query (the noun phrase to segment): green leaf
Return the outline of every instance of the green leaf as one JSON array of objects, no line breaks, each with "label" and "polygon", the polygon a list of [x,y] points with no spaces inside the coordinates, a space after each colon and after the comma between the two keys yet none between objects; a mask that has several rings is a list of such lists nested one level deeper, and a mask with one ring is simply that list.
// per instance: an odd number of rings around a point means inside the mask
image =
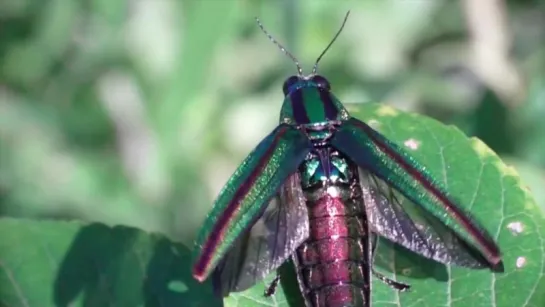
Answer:
[{"label": "green leaf", "polygon": [[[452,195],[459,199],[464,207],[497,239],[503,254],[505,274],[494,274],[487,270],[472,270],[438,264],[395,247],[381,239],[376,256],[375,268],[393,279],[411,284],[412,288],[409,293],[398,293],[379,281],[373,280],[373,306],[416,306],[420,307],[453,306],[467,307],[472,306],[545,306],[545,217],[514,168],[506,165],[480,140],[468,137],[455,127],[447,126],[424,116],[399,111],[388,106],[376,104],[348,105],[352,115],[366,122],[392,140],[413,149],[414,156],[425,164],[433,175],[444,181]],[[233,293],[225,301],[225,306],[300,306],[290,302],[290,295],[297,297],[297,293],[286,296],[283,291],[292,291],[296,285],[279,287],[275,298],[262,298],[266,283],[241,293]]]},{"label": "green leaf", "polygon": [[169,306],[206,307],[221,306],[221,299],[215,299],[212,293],[210,283],[200,284],[193,279],[190,272],[190,251],[182,245],[170,242],[163,236],[146,233],[136,229],[127,227],[116,227],[112,228],[99,224],[85,224],[74,222],[37,221],[21,219],[3,218],[0,221],[0,232],[2,236],[0,243],[0,307],[16,307],[81,306],[91,307],[120,306]]},{"label": "green leaf", "polygon": [[526,160],[510,156],[503,156],[502,158],[504,162],[515,167],[518,171],[525,184],[527,184],[529,189],[534,197],[538,206],[545,212],[545,189],[542,188],[545,186],[545,169],[541,168],[535,163],[530,163]]}]

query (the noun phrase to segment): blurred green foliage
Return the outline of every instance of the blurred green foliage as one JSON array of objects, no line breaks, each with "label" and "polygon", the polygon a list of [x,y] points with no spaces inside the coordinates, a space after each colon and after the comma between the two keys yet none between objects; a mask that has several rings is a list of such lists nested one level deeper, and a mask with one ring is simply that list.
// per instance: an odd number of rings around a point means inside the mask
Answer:
[{"label": "blurred green foliage", "polygon": [[468,134],[477,136],[514,164],[524,167],[529,186],[541,187],[545,179],[545,1],[494,1],[493,9],[472,4],[492,1],[345,1],[341,2],[304,0],[260,1],[182,0],[100,0],[78,1],[52,0],[4,0],[0,2],[0,211],[4,216],[71,218],[134,226],[163,233],[185,243],[191,242],[214,197],[234,169],[255,144],[275,126],[282,98],[281,87],[284,78],[295,71],[294,66],[257,28],[253,17],[258,15],[269,31],[299,58],[307,69],[330,40],[348,8],[352,13],[344,32],[320,64],[321,74],[328,76],[339,99],[346,102],[381,101],[402,109],[419,112],[458,126]]}]

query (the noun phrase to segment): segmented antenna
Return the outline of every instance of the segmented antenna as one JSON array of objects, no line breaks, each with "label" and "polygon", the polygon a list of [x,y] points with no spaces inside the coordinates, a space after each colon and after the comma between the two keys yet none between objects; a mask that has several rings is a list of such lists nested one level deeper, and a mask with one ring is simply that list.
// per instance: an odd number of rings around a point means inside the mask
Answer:
[{"label": "segmented antenna", "polygon": [[335,41],[342,31],[345,25],[350,13],[350,11],[348,11],[345,16],[344,20],[340,28],[336,34],[331,41],[319,56],[316,61],[312,71],[312,75],[315,75],[317,71],[318,65],[319,62],[324,55]]},{"label": "segmented antenna", "polygon": [[259,18],[255,17],[255,19],[258,25],[264,33],[270,40],[272,42],[279,47],[282,52],[289,57],[290,57],[295,64],[297,68],[299,76],[303,76],[303,71],[300,65],[298,60],[278,42],[266,31],[263,25],[260,21]]}]

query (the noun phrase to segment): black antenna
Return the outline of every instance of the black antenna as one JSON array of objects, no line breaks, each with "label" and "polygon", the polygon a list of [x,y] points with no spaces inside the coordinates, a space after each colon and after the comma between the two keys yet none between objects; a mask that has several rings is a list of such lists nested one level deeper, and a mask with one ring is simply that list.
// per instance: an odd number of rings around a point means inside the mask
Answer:
[{"label": "black antenna", "polygon": [[271,41],[272,42],[279,47],[282,52],[292,59],[292,60],[295,64],[297,68],[299,76],[303,76],[303,71],[297,59],[279,43],[266,31],[263,25],[257,17],[255,19],[258,25],[264,33]]},{"label": "black antenna", "polygon": [[315,75],[317,71],[318,64],[321,59],[335,41],[339,35],[342,31],[345,25],[350,13],[350,11],[348,11],[345,16],[344,20],[340,28],[336,34],[328,45],[320,55],[317,59],[313,68],[312,75]]}]

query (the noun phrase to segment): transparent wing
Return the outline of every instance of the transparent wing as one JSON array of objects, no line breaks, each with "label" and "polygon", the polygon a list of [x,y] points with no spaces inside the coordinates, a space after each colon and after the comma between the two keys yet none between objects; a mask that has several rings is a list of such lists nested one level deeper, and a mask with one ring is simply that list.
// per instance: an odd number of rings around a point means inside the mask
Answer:
[{"label": "transparent wing", "polygon": [[251,229],[238,239],[219,264],[212,275],[215,291],[225,297],[230,292],[238,292],[249,288],[266,277],[271,272],[275,270],[288,259],[298,246],[307,239],[309,229],[308,214],[302,190],[298,173],[293,173],[286,181],[280,190],[278,196],[272,200],[267,209]]},{"label": "transparent wing", "polygon": [[360,178],[363,189],[363,196],[368,218],[370,230],[376,234],[402,246],[416,253],[441,263],[473,268],[488,268],[489,264],[481,254],[467,244],[449,228],[436,218],[404,197],[385,183],[366,170],[360,169]]}]

